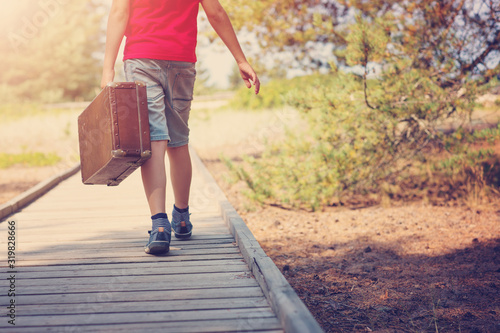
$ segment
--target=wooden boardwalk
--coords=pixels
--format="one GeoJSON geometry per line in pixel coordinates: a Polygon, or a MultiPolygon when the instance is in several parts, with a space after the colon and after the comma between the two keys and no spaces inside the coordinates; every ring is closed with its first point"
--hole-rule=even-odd
{"type": "Polygon", "coordinates": [[[225,198],[195,154],[191,206],[191,216],[194,226],[193,237],[187,241],[172,240],[170,253],[164,256],[146,255],[143,250],[150,226],[149,214],[138,171],[117,187],[82,186],[79,173],[69,178],[32,204],[0,223],[2,280],[8,283],[1,283],[2,310],[0,331],[31,332],[135,332],[144,330],[158,332],[321,332],[320,328],[250,233],[225,198]],[[16,232],[15,269],[7,267],[7,236],[9,221],[15,221],[16,232]],[[9,317],[3,315],[12,300],[15,300],[15,327],[8,323],[9,317]],[[15,275],[15,296],[7,297],[9,278],[15,275]]]}

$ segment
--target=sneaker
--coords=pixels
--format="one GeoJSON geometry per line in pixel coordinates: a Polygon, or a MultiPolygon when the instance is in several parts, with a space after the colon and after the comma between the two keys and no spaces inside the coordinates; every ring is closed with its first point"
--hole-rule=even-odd
{"type": "Polygon", "coordinates": [[[180,213],[174,208],[172,214],[172,219],[171,223],[174,234],[176,238],[183,239],[187,239],[191,237],[193,227],[190,221],[190,212],[180,213]]]}
{"type": "Polygon", "coordinates": [[[145,252],[148,254],[163,254],[169,252],[169,247],[171,239],[171,232],[166,231],[164,227],[159,228],[148,232],[150,235],[149,241],[145,247],[145,252]]]}

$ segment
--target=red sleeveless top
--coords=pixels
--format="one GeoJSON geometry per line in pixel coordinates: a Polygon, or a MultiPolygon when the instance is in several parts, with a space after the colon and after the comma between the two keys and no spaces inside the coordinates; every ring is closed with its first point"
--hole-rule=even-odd
{"type": "Polygon", "coordinates": [[[146,58],[151,59],[196,62],[196,56],[195,52],[197,41],[197,19],[199,8],[200,0],[131,0],[129,19],[125,34],[126,40],[124,55],[124,60],[135,58],[146,58]]]}

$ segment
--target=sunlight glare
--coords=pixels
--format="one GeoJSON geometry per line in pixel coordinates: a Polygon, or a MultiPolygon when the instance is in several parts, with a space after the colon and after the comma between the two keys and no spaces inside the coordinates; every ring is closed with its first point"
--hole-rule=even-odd
{"type": "Polygon", "coordinates": [[[33,1],[21,0],[15,1],[6,1],[0,2],[0,31],[12,31],[20,28],[22,24],[22,17],[31,11],[28,9],[34,4],[38,5],[39,4],[33,1]]]}

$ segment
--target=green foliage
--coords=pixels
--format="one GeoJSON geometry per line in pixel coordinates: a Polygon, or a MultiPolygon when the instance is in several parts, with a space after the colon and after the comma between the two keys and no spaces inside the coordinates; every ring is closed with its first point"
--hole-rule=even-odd
{"type": "Polygon", "coordinates": [[[365,66],[369,63],[367,61],[378,62],[382,60],[386,51],[387,46],[389,42],[389,38],[387,31],[390,27],[385,17],[383,18],[377,18],[375,23],[370,23],[358,16],[357,21],[358,23],[352,27],[352,30],[346,39],[347,43],[347,47],[344,53],[347,61],[347,65],[352,66],[360,65],[365,66]]]}
{"type": "MultiPolygon", "coordinates": [[[[293,54],[295,61],[285,64],[281,63],[279,67],[324,67],[334,62],[341,65],[346,65],[346,48],[351,46],[352,40],[347,39],[356,15],[366,20],[369,26],[383,18],[388,23],[397,25],[397,29],[391,31],[391,42],[405,43],[408,52],[419,52],[417,66],[434,67],[436,71],[453,72],[448,78],[460,80],[459,76],[473,72],[482,75],[486,81],[494,77],[500,70],[497,53],[500,42],[500,1],[452,0],[418,0],[410,1],[388,0],[300,0],[263,0],[257,1],[235,0],[224,0],[224,5],[237,29],[245,29],[255,34],[263,52],[269,54],[277,54],[284,51],[293,54]],[[325,57],[323,52],[317,52],[332,48],[336,51],[329,57],[325,57]]],[[[367,30],[366,36],[374,37],[375,44],[380,37],[375,31],[367,30]]]]}
{"type": "MultiPolygon", "coordinates": [[[[302,133],[291,132],[285,141],[271,145],[259,159],[248,158],[246,166],[239,168],[233,167],[254,193],[254,199],[274,204],[317,209],[326,205],[344,204],[356,196],[373,199],[373,194],[405,197],[405,187],[422,188],[430,185],[430,180],[441,175],[454,184],[477,183],[494,188],[499,185],[497,181],[486,174],[487,170],[496,170],[499,164],[487,146],[498,142],[498,130],[470,133],[461,128],[450,137],[439,131],[439,125],[449,117],[469,119],[474,107],[477,94],[485,90],[484,80],[462,73],[458,63],[451,63],[447,56],[422,58],[421,49],[417,44],[407,42],[405,36],[416,37],[411,28],[402,37],[400,22],[389,12],[378,18],[369,20],[359,17],[346,36],[347,46],[341,54],[350,66],[361,66],[362,74],[350,74],[334,69],[329,76],[318,76],[315,83],[296,85],[293,91],[286,89],[288,101],[300,111],[309,127],[302,133]],[[371,68],[379,68],[374,75],[370,75],[371,68]],[[449,157],[433,158],[435,153],[449,157]],[[476,147],[479,141],[486,147],[476,147]]],[[[285,96],[282,83],[278,88],[270,88],[272,92],[281,90],[279,96],[285,96]]],[[[451,53],[450,49],[442,48],[442,54],[451,53]]],[[[446,188],[452,192],[457,188],[451,185],[446,188]]]]}
{"type": "Polygon", "coordinates": [[[254,94],[253,90],[242,87],[236,91],[235,95],[229,103],[229,107],[236,109],[243,109],[252,110],[276,108],[280,108],[287,104],[293,94],[304,89],[304,87],[310,87],[321,78],[323,80],[323,84],[329,84],[329,78],[318,74],[314,74],[312,75],[302,76],[291,79],[276,79],[262,85],[259,95],[254,94]]]}
{"type": "Polygon", "coordinates": [[[57,154],[53,153],[49,153],[47,154],[39,152],[25,152],[18,154],[0,153],[0,169],[6,169],[18,165],[30,167],[39,167],[55,165],[62,160],[57,154]]]}
{"type": "MultiPolygon", "coordinates": [[[[335,19],[334,24],[325,18],[346,16],[346,7],[334,1],[303,0],[299,1],[291,0],[264,0],[256,1],[234,0],[224,0],[220,1],[226,9],[234,25],[237,30],[245,29],[255,35],[260,46],[265,52],[276,54],[283,52],[289,52],[293,54],[295,59],[302,66],[310,66],[315,67],[321,63],[327,64],[324,60],[313,56],[313,51],[329,43],[340,45],[344,43],[343,38],[334,27],[338,26],[339,22],[335,19]],[[312,23],[317,21],[325,23],[320,28],[312,23]]],[[[291,65],[280,63],[281,67],[291,65]]]]}
{"type": "Polygon", "coordinates": [[[289,101],[302,111],[309,128],[298,134],[290,133],[286,140],[271,146],[260,159],[246,159],[252,171],[250,178],[242,169],[238,171],[241,177],[256,194],[255,198],[264,201],[274,200],[286,205],[306,205],[313,209],[338,202],[348,193],[358,193],[365,194],[375,181],[388,176],[391,172],[387,167],[394,159],[390,153],[391,147],[390,137],[376,135],[386,128],[391,127],[391,122],[383,114],[372,112],[364,103],[361,92],[363,84],[359,77],[339,72],[337,76],[316,77],[316,82],[306,90],[295,89],[289,101]]]}
{"type": "Polygon", "coordinates": [[[100,62],[96,53],[103,49],[102,30],[102,20],[105,12],[102,8],[103,2],[82,0],[70,1],[43,1],[36,2],[21,0],[12,4],[12,8],[18,8],[7,21],[0,23],[0,50],[2,66],[0,73],[0,99],[2,103],[17,103],[21,101],[35,101],[47,103],[69,100],[82,100],[91,98],[95,94],[94,90],[98,82],[100,73],[100,62]]]}

